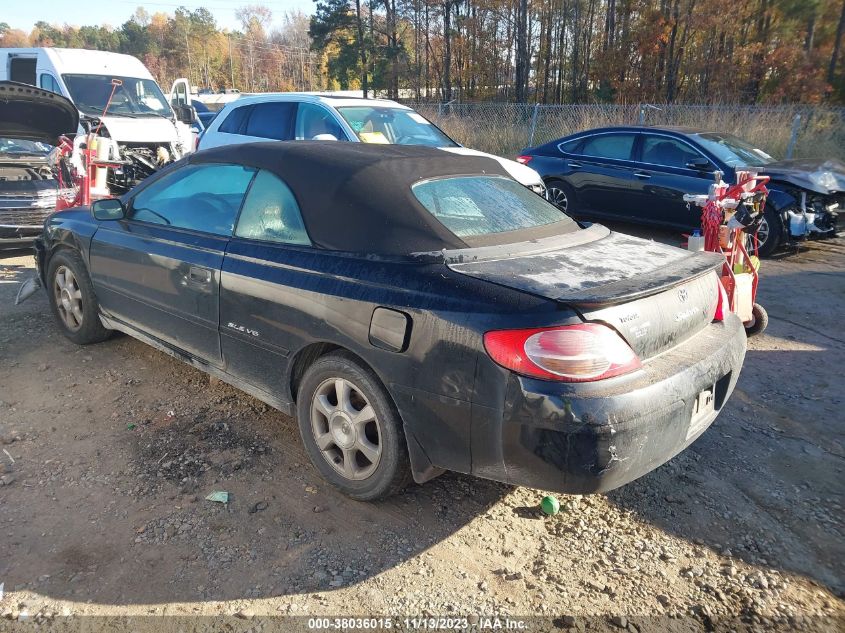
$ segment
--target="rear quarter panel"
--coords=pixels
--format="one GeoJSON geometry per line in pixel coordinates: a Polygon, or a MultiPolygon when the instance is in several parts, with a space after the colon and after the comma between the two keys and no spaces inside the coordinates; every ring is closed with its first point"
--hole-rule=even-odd
{"type": "Polygon", "coordinates": [[[538,172],[545,182],[553,178],[565,177],[573,172],[568,166],[566,158],[555,150],[555,153],[551,153],[533,154],[533,159],[527,164],[533,169],[538,172]]]}
{"type": "Polygon", "coordinates": [[[498,387],[476,381],[478,360],[483,354],[482,332],[534,316],[541,323],[561,316],[551,302],[454,273],[441,263],[408,264],[329,253],[307,249],[232,243],[223,265],[221,294],[221,329],[224,358],[229,371],[269,392],[282,393],[292,401],[297,394],[290,392],[293,367],[311,344],[328,344],[345,348],[360,357],[386,386],[404,422],[406,432],[415,438],[435,465],[464,472],[471,470],[470,443],[473,400],[491,398],[491,390],[503,398],[505,381],[498,387]],[[412,323],[406,350],[396,353],[374,346],[368,338],[373,311],[384,306],[407,314],[412,323]],[[256,336],[242,331],[240,327],[260,333],[256,336]]]}

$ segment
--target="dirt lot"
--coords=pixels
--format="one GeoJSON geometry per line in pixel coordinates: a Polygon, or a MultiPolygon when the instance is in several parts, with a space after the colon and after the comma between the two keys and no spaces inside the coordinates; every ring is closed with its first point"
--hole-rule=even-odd
{"type": "MultiPolygon", "coordinates": [[[[0,601],[0,629],[21,621],[84,621],[83,615],[237,615],[225,621],[232,630],[246,630],[264,615],[391,616],[418,616],[470,616],[480,629],[488,615],[547,616],[525,621],[527,629],[650,630],[777,629],[841,630],[845,613],[845,553],[843,499],[845,456],[845,396],[842,385],[845,362],[845,242],[838,239],[765,263],[761,300],[772,316],[768,333],[750,341],[746,364],[735,395],[711,429],[686,452],[641,480],[604,496],[562,498],[563,513],[545,518],[536,510],[543,493],[450,474],[381,504],[361,504],[344,498],[322,483],[301,448],[294,423],[261,403],[126,336],[81,349],[64,339],[52,322],[43,292],[18,308],[12,305],[18,282],[33,272],[30,256],[0,259],[0,479],[0,577],[6,593],[0,601]],[[230,492],[228,505],[204,500],[215,489],[230,492]]],[[[291,619],[280,630],[295,628],[291,619]]]]}

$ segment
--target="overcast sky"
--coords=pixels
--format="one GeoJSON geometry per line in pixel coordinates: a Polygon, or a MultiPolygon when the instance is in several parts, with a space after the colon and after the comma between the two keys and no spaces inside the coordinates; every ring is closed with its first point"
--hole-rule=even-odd
{"type": "Polygon", "coordinates": [[[106,24],[118,27],[130,18],[138,6],[142,6],[151,14],[158,12],[173,13],[180,5],[192,9],[204,7],[211,11],[217,20],[218,27],[232,29],[240,27],[234,15],[239,7],[251,4],[261,4],[270,8],[273,13],[273,24],[278,24],[284,12],[298,9],[308,14],[313,13],[315,3],[311,0],[182,0],[163,0],[152,2],[140,2],[136,0],[75,0],[35,0],[29,1],[1,0],[0,22],[7,22],[12,27],[29,32],[37,21],[43,20],[53,24],[88,25],[106,24]]]}

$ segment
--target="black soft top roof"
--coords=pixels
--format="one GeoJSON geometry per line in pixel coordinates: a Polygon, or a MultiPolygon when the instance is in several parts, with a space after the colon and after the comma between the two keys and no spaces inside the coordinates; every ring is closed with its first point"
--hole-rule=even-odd
{"type": "Polygon", "coordinates": [[[469,245],[452,233],[421,205],[411,191],[411,185],[422,180],[446,176],[475,175],[509,176],[507,171],[492,158],[456,155],[436,148],[417,146],[385,145],[329,141],[289,141],[229,145],[198,152],[187,159],[191,163],[214,162],[239,164],[267,170],[277,175],[290,186],[299,203],[306,228],[315,246],[332,250],[388,255],[406,256],[415,253],[464,248],[469,245]]]}

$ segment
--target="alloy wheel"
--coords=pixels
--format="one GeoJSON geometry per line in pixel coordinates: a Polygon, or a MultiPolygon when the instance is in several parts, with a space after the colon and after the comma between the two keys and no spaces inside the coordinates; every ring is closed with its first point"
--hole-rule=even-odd
{"type": "Polygon", "coordinates": [[[568,199],[565,192],[561,189],[554,186],[547,188],[547,200],[564,212],[566,212],[568,207],[568,199]]]}
{"type": "Polygon", "coordinates": [[[83,316],[82,293],[77,280],[72,271],[67,266],[59,266],[56,271],[54,278],[53,290],[59,315],[68,329],[75,332],[81,328],[83,323],[83,316]]]}
{"type": "Polygon", "coordinates": [[[765,243],[769,237],[770,229],[769,225],[765,217],[762,218],[760,223],[756,234],[757,238],[758,248],[761,248],[765,243]]]}
{"type": "Polygon", "coordinates": [[[343,477],[350,480],[363,480],[374,473],[382,456],[381,429],[375,411],[359,388],[348,380],[341,378],[331,378],[322,382],[315,391],[311,403],[311,428],[315,442],[325,460],[343,477]]]}

